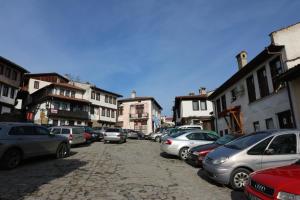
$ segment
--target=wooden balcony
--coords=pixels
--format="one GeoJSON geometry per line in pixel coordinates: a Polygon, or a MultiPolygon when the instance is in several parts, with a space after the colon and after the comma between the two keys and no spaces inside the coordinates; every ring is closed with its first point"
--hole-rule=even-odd
{"type": "Polygon", "coordinates": [[[129,117],[131,120],[140,119],[148,119],[149,118],[149,114],[147,113],[139,113],[137,114],[130,114],[129,117]]]}
{"type": "Polygon", "coordinates": [[[49,117],[53,117],[64,118],[73,119],[88,120],[89,118],[89,116],[88,112],[84,111],[79,111],[81,110],[75,111],[61,110],[49,109],[48,115],[49,117]]]}

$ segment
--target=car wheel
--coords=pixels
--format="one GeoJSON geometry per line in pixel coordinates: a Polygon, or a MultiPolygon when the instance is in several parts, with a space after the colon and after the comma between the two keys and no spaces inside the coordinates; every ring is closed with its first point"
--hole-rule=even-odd
{"type": "Polygon", "coordinates": [[[156,137],[155,138],[155,142],[160,142],[161,140],[162,139],[158,136],[156,137]]]}
{"type": "Polygon", "coordinates": [[[187,147],[183,147],[185,148],[180,149],[179,154],[180,159],[182,160],[186,160],[188,156],[188,149],[190,148],[187,147]]]}
{"type": "Polygon", "coordinates": [[[20,150],[16,149],[10,149],[6,151],[2,158],[2,167],[6,169],[12,169],[17,167],[20,163],[22,159],[22,152],[21,154],[20,150]]]}
{"type": "Polygon", "coordinates": [[[232,172],[230,183],[231,187],[235,190],[241,190],[245,187],[246,183],[247,182],[249,178],[249,174],[251,173],[248,169],[242,168],[238,168],[232,172]]]}
{"type": "Polygon", "coordinates": [[[126,143],[126,137],[124,140],[124,143],[126,143]]]}
{"type": "Polygon", "coordinates": [[[58,146],[58,147],[56,151],[56,158],[64,158],[69,156],[70,151],[67,145],[68,144],[62,143],[58,146]]]}

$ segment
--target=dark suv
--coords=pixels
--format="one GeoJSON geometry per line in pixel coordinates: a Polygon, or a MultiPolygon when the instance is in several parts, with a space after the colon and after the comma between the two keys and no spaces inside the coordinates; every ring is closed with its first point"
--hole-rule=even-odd
{"type": "Polygon", "coordinates": [[[0,166],[7,169],[11,169],[17,167],[23,159],[31,157],[44,155],[51,154],[55,154],[57,158],[63,158],[68,156],[70,151],[70,145],[67,138],[63,136],[51,134],[47,128],[37,125],[29,123],[11,123],[0,123],[0,166]]]}

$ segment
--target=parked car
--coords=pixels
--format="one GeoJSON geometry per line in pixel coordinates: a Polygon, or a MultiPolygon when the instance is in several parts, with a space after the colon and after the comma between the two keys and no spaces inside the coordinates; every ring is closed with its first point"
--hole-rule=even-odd
{"type": "Polygon", "coordinates": [[[271,200],[275,199],[282,200],[300,200],[300,188],[299,190],[300,183],[300,159],[294,164],[282,167],[274,168],[269,169],[255,172],[251,174],[247,186],[246,184],[245,193],[248,199],[254,199],[271,200]]]}
{"type": "Polygon", "coordinates": [[[68,138],[60,135],[56,135],[50,134],[50,131],[46,128],[38,125],[27,123],[20,123],[0,122],[0,163],[1,167],[8,169],[12,169],[18,166],[22,160],[27,158],[32,157],[50,154],[54,154],[58,158],[63,158],[68,156],[70,151],[70,146],[68,138]]]}
{"type": "Polygon", "coordinates": [[[103,137],[103,135],[105,131],[107,128],[105,127],[93,127],[95,133],[99,135],[99,141],[103,140],[104,135],[103,137]]]}
{"type": "Polygon", "coordinates": [[[162,132],[156,132],[158,133],[153,133],[150,135],[150,139],[155,141],[156,142],[161,142],[161,138],[163,134],[162,132]]]}
{"type": "Polygon", "coordinates": [[[134,139],[143,139],[144,138],[144,134],[141,132],[133,130],[129,130],[127,133],[127,138],[134,139]]]}
{"type": "Polygon", "coordinates": [[[103,138],[104,143],[107,143],[108,141],[113,142],[125,143],[126,141],[126,137],[121,128],[107,128],[104,134],[104,140],[103,138]]]}
{"type": "Polygon", "coordinates": [[[90,142],[102,140],[100,138],[100,134],[97,132],[92,128],[88,126],[81,126],[79,127],[83,127],[85,131],[84,136],[86,140],[86,142],[90,142]]]}
{"type": "Polygon", "coordinates": [[[179,156],[180,159],[185,160],[187,159],[188,153],[189,148],[194,147],[200,145],[212,143],[218,139],[219,137],[209,131],[199,130],[189,130],[191,131],[183,132],[178,132],[170,137],[166,138],[166,140],[162,141],[161,146],[161,151],[168,154],[173,155],[179,156]]]}
{"type": "Polygon", "coordinates": [[[269,130],[246,135],[239,138],[216,149],[208,154],[204,159],[203,166],[210,178],[222,184],[229,184],[234,189],[243,189],[251,172],[263,169],[287,165],[295,162],[300,158],[299,145],[300,144],[299,137],[299,130],[269,130]]]}
{"type": "Polygon", "coordinates": [[[60,135],[62,135],[68,138],[70,145],[74,145],[81,144],[86,142],[86,138],[84,137],[84,133],[85,131],[83,127],[69,126],[56,126],[49,128],[51,134],[60,135]]]}
{"type": "Polygon", "coordinates": [[[183,125],[176,128],[181,129],[199,129],[203,130],[203,129],[202,125],[197,125],[193,124],[195,125],[183,125]]]}
{"type": "Polygon", "coordinates": [[[188,155],[187,162],[188,162],[195,166],[202,166],[202,162],[207,154],[212,151],[218,147],[226,144],[240,137],[240,135],[237,135],[229,134],[219,138],[219,139],[214,142],[209,144],[201,145],[191,148],[188,155]]]}

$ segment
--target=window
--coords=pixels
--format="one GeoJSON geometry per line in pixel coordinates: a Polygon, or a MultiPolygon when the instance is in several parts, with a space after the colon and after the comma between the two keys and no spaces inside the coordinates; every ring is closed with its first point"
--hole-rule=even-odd
{"type": "Polygon", "coordinates": [[[192,102],[193,108],[194,111],[198,111],[199,109],[199,102],[198,101],[194,101],[192,102]]]}
{"type": "Polygon", "coordinates": [[[102,108],[101,115],[104,116],[105,116],[105,108],[102,108]]]}
{"type": "Polygon", "coordinates": [[[222,107],[222,111],[226,110],[227,108],[226,101],[226,97],[224,94],[221,98],[222,107]]]}
{"type": "Polygon", "coordinates": [[[108,103],[108,97],[109,96],[105,95],[105,102],[108,103]]]}
{"type": "Polygon", "coordinates": [[[62,134],[70,134],[70,129],[62,129],[62,134]]]}
{"type": "Polygon", "coordinates": [[[77,125],[81,125],[83,123],[81,121],[77,121],[77,125]]]}
{"type": "Polygon", "coordinates": [[[249,103],[250,103],[256,100],[255,88],[253,75],[252,75],[246,79],[248,93],[249,103]]]}
{"type": "Polygon", "coordinates": [[[39,89],[39,81],[34,81],[34,89],[39,89]]]}
{"type": "Polygon", "coordinates": [[[12,75],[12,79],[16,81],[17,79],[17,74],[18,76],[17,71],[14,70],[12,75]]]}
{"type": "Polygon", "coordinates": [[[60,95],[64,96],[65,89],[64,91],[64,89],[60,89],[60,95]]]}
{"type": "Polygon", "coordinates": [[[223,130],[220,131],[220,135],[222,138],[223,134],[223,130]]]}
{"type": "Polygon", "coordinates": [[[260,128],[259,121],[257,121],[253,122],[254,133],[255,132],[256,132],[260,130],[260,128]]]}
{"type": "Polygon", "coordinates": [[[58,120],[53,120],[53,126],[57,126],[58,124],[58,120]]]}
{"type": "Polygon", "coordinates": [[[97,93],[96,96],[96,100],[100,101],[100,93],[97,93]]]}
{"type": "Polygon", "coordinates": [[[296,154],[297,148],[297,144],[296,135],[294,134],[284,134],[286,135],[282,135],[278,136],[273,140],[268,149],[271,150],[272,148],[272,151],[270,151],[272,155],[292,154],[296,154]]]}
{"type": "Polygon", "coordinates": [[[60,125],[63,126],[61,125],[66,125],[66,121],[64,120],[60,120],[60,125]]]}
{"type": "Polygon", "coordinates": [[[269,118],[265,120],[266,125],[266,129],[274,129],[275,128],[274,123],[272,118],[269,118]]]}
{"type": "Polygon", "coordinates": [[[221,111],[221,106],[220,99],[217,99],[216,103],[217,109],[217,113],[220,113],[221,111]]]}
{"type": "Polygon", "coordinates": [[[34,135],[34,127],[32,126],[18,126],[16,127],[12,127],[9,133],[9,135],[34,135]]]}
{"type": "Polygon", "coordinates": [[[13,88],[11,88],[10,93],[10,98],[14,99],[15,93],[15,89],[13,88]]]}
{"type": "Polygon", "coordinates": [[[112,104],[112,98],[113,97],[109,96],[109,103],[112,104]]]}
{"type": "Polygon", "coordinates": [[[62,110],[67,110],[67,104],[66,103],[62,103],[62,110]]]}
{"type": "Polygon", "coordinates": [[[71,91],[71,97],[74,98],[75,98],[75,91],[71,91]]]}
{"type": "Polygon", "coordinates": [[[36,135],[49,135],[49,130],[48,129],[43,127],[37,127],[39,126],[35,127],[35,131],[36,135]]]}
{"type": "Polygon", "coordinates": [[[1,76],[4,72],[4,66],[0,64],[0,74],[1,76]]]}
{"type": "Polygon", "coordinates": [[[228,129],[225,129],[224,132],[225,135],[229,134],[228,133],[228,129]]]}
{"type": "Polygon", "coordinates": [[[216,141],[219,137],[215,135],[207,133],[205,133],[204,136],[205,136],[205,140],[210,141],[216,141]]]}
{"type": "Polygon", "coordinates": [[[235,89],[231,90],[231,102],[234,102],[237,98],[237,88],[233,88],[235,89]]]}
{"type": "Polygon", "coordinates": [[[70,95],[70,90],[66,90],[65,96],[69,97],[70,95]]]}
{"type": "Polygon", "coordinates": [[[51,134],[60,134],[61,133],[61,129],[59,128],[55,128],[51,129],[50,133],[51,131],[51,134]]]}
{"type": "Polygon", "coordinates": [[[7,67],[5,72],[5,76],[9,78],[10,78],[11,74],[11,69],[7,67]]]}
{"type": "Polygon", "coordinates": [[[207,105],[206,100],[201,100],[200,103],[201,110],[207,110],[207,105]]]}
{"type": "Polygon", "coordinates": [[[90,106],[90,114],[95,114],[95,111],[94,113],[95,109],[94,106],[90,106]]]}
{"type": "Polygon", "coordinates": [[[205,138],[204,134],[199,132],[200,133],[192,133],[186,136],[189,140],[205,140],[205,138]]]}
{"type": "Polygon", "coordinates": [[[121,116],[123,115],[123,107],[119,107],[118,111],[118,115],[121,116]]]}
{"type": "Polygon", "coordinates": [[[268,80],[267,81],[266,71],[265,67],[262,68],[257,71],[258,82],[259,84],[260,93],[260,97],[262,98],[268,95],[269,95],[268,80]]]}
{"type": "Polygon", "coordinates": [[[113,104],[116,105],[116,98],[114,96],[113,100],[113,104]]]}
{"type": "Polygon", "coordinates": [[[91,94],[91,99],[95,99],[95,91],[92,91],[91,94]]]}
{"type": "Polygon", "coordinates": [[[57,110],[59,109],[60,105],[60,103],[58,102],[54,102],[53,105],[54,109],[57,110]]]}
{"type": "Polygon", "coordinates": [[[272,139],[274,137],[269,137],[253,147],[247,152],[247,154],[252,155],[262,155],[264,154],[266,149],[268,145],[272,139]]]}
{"type": "Polygon", "coordinates": [[[111,117],[114,118],[115,118],[115,111],[113,110],[111,110],[111,117]]]}
{"type": "Polygon", "coordinates": [[[3,90],[2,95],[6,97],[8,96],[9,88],[7,85],[3,85],[3,90]]]}
{"type": "Polygon", "coordinates": [[[107,109],[106,116],[109,117],[110,117],[110,111],[111,110],[107,109]]]}
{"type": "Polygon", "coordinates": [[[271,74],[272,80],[274,91],[276,91],[279,87],[280,82],[279,84],[279,82],[275,80],[282,72],[283,74],[283,70],[282,65],[280,59],[280,57],[278,56],[269,63],[271,74]]]}

